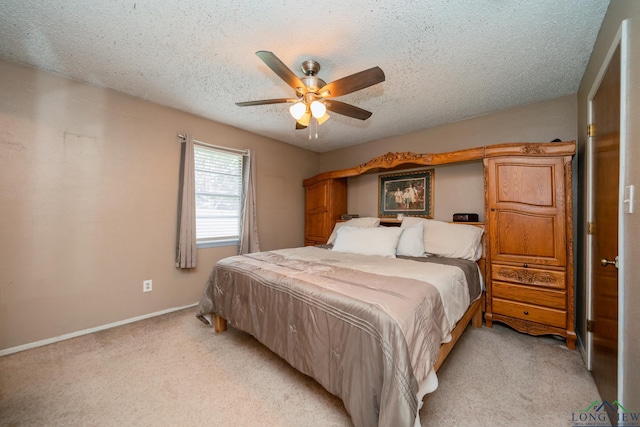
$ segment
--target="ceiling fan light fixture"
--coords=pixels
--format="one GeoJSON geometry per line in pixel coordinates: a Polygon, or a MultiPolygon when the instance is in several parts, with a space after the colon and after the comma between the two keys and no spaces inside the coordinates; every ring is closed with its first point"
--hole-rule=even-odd
{"type": "Polygon", "coordinates": [[[311,113],[308,111],[306,111],[297,121],[299,124],[306,127],[309,126],[310,121],[311,117],[311,113]]]}
{"type": "Polygon", "coordinates": [[[324,115],[319,118],[316,118],[318,124],[321,125],[327,120],[331,117],[329,115],[325,113],[324,115]]]}
{"type": "Polygon", "coordinates": [[[291,106],[289,110],[292,117],[298,121],[304,116],[306,111],[307,111],[307,107],[304,102],[297,102],[291,106]]]}
{"type": "Polygon", "coordinates": [[[326,106],[321,102],[317,100],[313,100],[315,101],[311,102],[310,107],[313,117],[317,119],[321,118],[326,115],[326,106]]]}

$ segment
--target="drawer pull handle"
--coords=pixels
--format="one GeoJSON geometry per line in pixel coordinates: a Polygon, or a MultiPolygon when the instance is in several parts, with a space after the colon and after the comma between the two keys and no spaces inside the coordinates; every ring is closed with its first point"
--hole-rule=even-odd
{"type": "Polygon", "coordinates": [[[524,264],[523,265],[524,268],[528,268],[528,264],[526,263],[524,264]]]}
{"type": "Polygon", "coordinates": [[[524,314],[527,315],[530,313],[528,311],[524,311],[524,314]]]}

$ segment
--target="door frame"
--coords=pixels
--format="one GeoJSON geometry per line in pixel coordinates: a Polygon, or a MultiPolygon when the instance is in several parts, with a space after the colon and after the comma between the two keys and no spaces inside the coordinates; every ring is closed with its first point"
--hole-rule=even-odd
{"type": "MultiPolygon", "coordinates": [[[[618,366],[622,366],[623,348],[624,348],[623,333],[625,327],[624,304],[625,263],[624,244],[625,229],[624,222],[624,194],[626,170],[627,136],[626,125],[627,121],[626,100],[627,95],[626,78],[627,73],[626,60],[628,54],[627,29],[626,19],[621,25],[613,40],[587,97],[587,108],[588,124],[593,123],[593,100],[617,47],[620,46],[621,50],[620,139],[618,223],[618,254],[619,258],[618,279],[618,366]]],[[[585,286],[585,311],[587,319],[591,319],[593,314],[592,305],[593,279],[591,269],[593,258],[592,246],[593,242],[592,236],[589,232],[588,224],[594,220],[593,159],[593,138],[587,135],[586,154],[586,179],[587,183],[586,198],[586,222],[584,226],[585,258],[584,268],[585,286]]],[[[587,331],[585,338],[585,362],[588,369],[592,370],[592,358],[593,344],[592,333],[587,331]]],[[[618,369],[618,400],[623,401],[622,389],[624,369],[618,369]]]]}
{"type": "Polygon", "coordinates": [[[625,362],[625,333],[628,317],[625,310],[627,274],[626,269],[626,235],[627,237],[625,215],[629,215],[625,209],[627,207],[632,207],[631,201],[625,200],[625,189],[629,183],[627,179],[627,157],[629,141],[629,133],[630,119],[628,115],[627,104],[629,75],[630,71],[628,66],[630,33],[628,29],[629,19],[624,19],[621,24],[619,31],[621,35],[621,71],[620,142],[620,166],[618,220],[619,228],[618,235],[619,255],[620,262],[619,275],[618,304],[619,308],[618,335],[618,402],[626,402],[625,387],[625,366],[629,364],[625,362]]]}

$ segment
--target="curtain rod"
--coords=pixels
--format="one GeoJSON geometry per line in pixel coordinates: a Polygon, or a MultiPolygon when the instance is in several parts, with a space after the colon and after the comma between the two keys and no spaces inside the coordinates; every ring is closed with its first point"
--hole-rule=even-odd
{"type": "MultiPolygon", "coordinates": [[[[240,154],[245,155],[245,156],[249,154],[248,150],[244,150],[214,145],[210,144],[200,141],[193,139],[194,143],[200,145],[224,151],[232,152],[240,154]]],[[[186,136],[182,134],[178,134],[177,136],[184,142],[186,138],[186,136]]]]}

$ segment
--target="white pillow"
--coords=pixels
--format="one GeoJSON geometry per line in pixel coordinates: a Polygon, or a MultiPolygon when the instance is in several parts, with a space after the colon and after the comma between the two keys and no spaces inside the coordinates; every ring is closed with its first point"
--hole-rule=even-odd
{"type": "Polygon", "coordinates": [[[409,227],[401,228],[402,232],[398,245],[396,254],[399,255],[418,257],[424,256],[425,252],[424,243],[424,227],[422,222],[421,222],[409,227]]]}
{"type": "Polygon", "coordinates": [[[366,255],[374,255],[395,258],[396,252],[402,229],[398,227],[370,227],[366,228],[362,227],[343,226],[337,230],[337,236],[334,244],[332,250],[338,252],[352,253],[366,255]]]}
{"type": "Polygon", "coordinates": [[[338,222],[336,223],[332,232],[328,239],[327,244],[334,244],[337,234],[337,230],[344,226],[367,227],[378,227],[380,223],[380,219],[372,217],[364,217],[362,218],[354,218],[344,222],[338,222]]]}
{"type": "Polygon", "coordinates": [[[401,225],[402,228],[406,228],[421,222],[424,227],[424,248],[426,253],[442,257],[466,259],[476,261],[482,257],[482,248],[481,239],[484,231],[482,228],[464,224],[453,224],[441,221],[410,217],[405,217],[401,225]]]}

